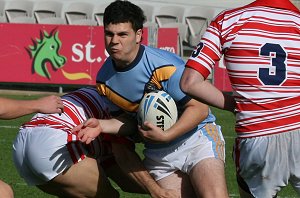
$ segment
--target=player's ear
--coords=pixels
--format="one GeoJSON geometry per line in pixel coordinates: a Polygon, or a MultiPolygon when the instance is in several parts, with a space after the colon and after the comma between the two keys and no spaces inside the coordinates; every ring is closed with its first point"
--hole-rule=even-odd
{"type": "Polygon", "coordinates": [[[137,30],[136,35],[136,43],[140,43],[142,40],[142,33],[143,33],[142,29],[138,29],[140,30],[137,30]]]}

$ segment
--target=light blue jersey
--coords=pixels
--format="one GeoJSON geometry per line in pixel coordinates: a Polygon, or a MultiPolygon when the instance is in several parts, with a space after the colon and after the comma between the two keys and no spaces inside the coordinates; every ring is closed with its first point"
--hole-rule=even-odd
{"type": "MultiPolygon", "coordinates": [[[[122,70],[116,68],[113,60],[109,57],[99,71],[97,77],[97,87],[100,94],[107,96],[114,106],[112,109],[121,108],[118,110],[123,110],[128,113],[135,115],[138,109],[139,104],[147,90],[146,89],[147,83],[153,83],[158,89],[163,90],[170,94],[176,103],[180,114],[180,110],[183,105],[191,99],[191,98],[181,91],[179,83],[184,69],[185,63],[180,57],[173,53],[163,50],[142,45],[141,46],[137,56],[130,66],[122,70]]],[[[199,123],[198,127],[173,141],[168,144],[163,144],[159,146],[167,146],[189,137],[198,129],[203,127],[207,123],[211,123],[215,121],[215,117],[210,113],[203,122],[199,123]]],[[[155,145],[147,144],[146,147],[155,145]]]]}

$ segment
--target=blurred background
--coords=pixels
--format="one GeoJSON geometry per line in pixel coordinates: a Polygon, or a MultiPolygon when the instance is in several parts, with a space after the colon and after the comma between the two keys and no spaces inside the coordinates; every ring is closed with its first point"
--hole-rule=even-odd
{"type": "MultiPolygon", "coordinates": [[[[103,44],[103,31],[102,20],[104,9],[112,0],[7,0],[0,0],[0,92],[13,90],[48,91],[62,93],[84,86],[94,86],[96,75],[108,55],[103,44]],[[55,43],[56,49],[55,53],[39,48],[46,43],[51,45],[51,41],[55,43]]],[[[223,10],[245,5],[254,1],[251,0],[144,0],[131,0],[144,10],[147,20],[144,26],[144,33],[143,44],[171,51],[186,59],[188,58],[194,48],[199,42],[211,20],[223,10]]],[[[210,80],[221,90],[230,92],[231,89],[222,59],[215,68],[210,80]]],[[[300,0],[291,0],[299,8],[300,0]]]]}

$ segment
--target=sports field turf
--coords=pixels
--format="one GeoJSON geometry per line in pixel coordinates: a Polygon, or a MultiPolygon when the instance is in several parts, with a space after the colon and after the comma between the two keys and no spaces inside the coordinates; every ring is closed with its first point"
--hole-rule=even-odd
{"type": "MultiPolygon", "coordinates": [[[[12,143],[18,131],[19,126],[24,122],[30,119],[31,116],[26,116],[21,118],[13,120],[0,120],[0,178],[11,185],[14,188],[15,198],[52,198],[53,196],[48,195],[42,192],[34,187],[28,187],[24,181],[20,178],[16,171],[12,161],[12,143]]],[[[239,197],[238,194],[237,185],[235,181],[235,177],[234,166],[233,161],[231,155],[235,135],[234,130],[234,117],[231,113],[224,111],[219,110],[212,108],[213,111],[217,118],[217,123],[221,125],[223,133],[226,143],[226,176],[228,188],[231,197],[239,197]]],[[[278,197],[283,198],[293,198],[300,197],[293,190],[290,186],[289,186],[280,192],[278,197]]],[[[128,198],[145,198],[150,196],[145,195],[125,193],[120,191],[121,197],[128,198]]],[[[39,95],[30,96],[26,95],[20,95],[16,96],[4,96],[7,97],[22,99],[29,99],[35,97],[39,97],[39,95]]],[[[137,152],[141,154],[143,148],[141,144],[137,144],[137,152]]],[[[119,190],[117,186],[115,187],[119,190]]]]}

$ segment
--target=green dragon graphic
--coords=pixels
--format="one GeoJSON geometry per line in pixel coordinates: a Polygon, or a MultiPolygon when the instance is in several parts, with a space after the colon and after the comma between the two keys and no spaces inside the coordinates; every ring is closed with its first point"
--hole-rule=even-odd
{"type": "Polygon", "coordinates": [[[44,32],[40,31],[40,39],[32,40],[33,44],[33,46],[31,45],[26,48],[32,60],[32,74],[36,73],[41,76],[49,79],[52,77],[51,76],[47,68],[47,63],[50,63],[52,67],[55,71],[63,67],[66,62],[66,57],[59,55],[59,51],[61,47],[61,42],[59,38],[58,37],[58,31],[55,30],[57,29],[53,29],[49,35],[45,30],[44,32]]]}

